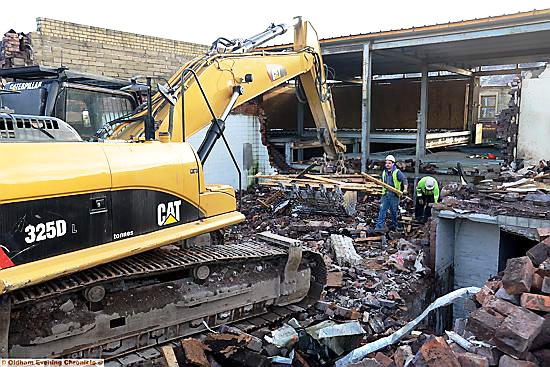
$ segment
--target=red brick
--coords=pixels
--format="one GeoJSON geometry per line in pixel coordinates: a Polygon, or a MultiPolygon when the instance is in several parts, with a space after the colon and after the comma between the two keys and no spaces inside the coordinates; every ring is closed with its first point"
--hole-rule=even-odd
{"type": "Polygon", "coordinates": [[[473,353],[466,352],[464,353],[455,353],[457,357],[461,367],[489,367],[489,363],[487,358],[473,353]]]}
{"type": "Polygon", "coordinates": [[[428,367],[438,367],[442,366],[455,367],[460,367],[460,364],[457,358],[453,353],[445,340],[441,337],[433,337],[423,344],[420,350],[422,356],[428,367]]]}
{"type": "Polygon", "coordinates": [[[493,338],[489,341],[502,351],[515,357],[519,357],[529,349],[534,340],[539,334],[545,319],[534,313],[525,309],[517,307],[515,311],[508,316],[499,326],[493,338]]]}
{"type": "Polygon", "coordinates": [[[550,258],[549,258],[539,265],[536,271],[541,277],[550,276],[550,258]]]}
{"type": "Polygon", "coordinates": [[[500,358],[498,367],[540,367],[536,364],[528,361],[520,360],[515,359],[507,355],[504,355],[500,358]]]}
{"type": "Polygon", "coordinates": [[[485,301],[483,307],[487,309],[488,308],[493,310],[504,316],[508,316],[519,307],[505,300],[495,296],[488,296],[485,301]]]}
{"type": "Polygon", "coordinates": [[[542,283],[541,289],[543,293],[550,294],[550,277],[544,277],[542,283]]]}
{"type": "Polygon", "coordinates": [[[534,291],[541,291],[542,287],[543,279],[542,275],[541,277],[536,271],[533,275],[531,289],[532,293],[534,291]]]}
{"type": "MultiPolygon", "coordinates": [[[[544,322],[540,332],[533,342],[532,345],[531,349],[533,350],[538,349],[546,345],[550,345],[550,313],[547,313],[544,317],[544,322]]],[[[550,363],[550,358],[549,360],[549,365],[550,363]]]]}
{"type": "Polygon", "coordinates": [[[478,303],[483,304],[488,295],[494,295],[494,291],[488,287],[489,286],[484,285],[479,292],[475,294],[475,297],[478,303]]]}
{"type": "Polygon", "coordinates": [[[509,294],[519,294],[530,291],[534,269],[533,265],[529,257],[524,256],[522,257],[508,259],[507,264],[502,281],[503,286],[509,294]]]}
{"type": "Polygon", "coordinates": [[[522,307],[532,310],[547,312],[550,312],[550,296],[538,294],[528,293],[523,293],[520,300],[522,307]]]}
{"type": "Polygon", "coordinates": [[[483,308],[474,311],[470,314],[467,322],[466,329],[471,332],[479,338],[485,340],[489,340],[495,333],[497,329],[504,320],[503,316],[499,314],[496,315],[483,308]]]}
{"type": "Polygon", "coordinates": [[[374,358],[383,366],[386,367],[388,367],[393,364],[393,360],[391,358],[380,352],[377,352],[374,358]]]}
{"type": "Polygon", "coordinates": [[[475,348],[475,353],[484,357],[486,357],[490,366],[494,366],[498,365],[498,363],[499,359],[502,354],[502,352],[496,348],[491,346],[480,346],[475,348]]]}
{"type": "Polygon", "coordinates": [[[537,267],[549,257],[550,257],[550,244],[547,244],[543,242],[541,242],[533,247],[529,250],[527,251],[527,255],[531,260],[533,264],[533,265],[537,267]]]}

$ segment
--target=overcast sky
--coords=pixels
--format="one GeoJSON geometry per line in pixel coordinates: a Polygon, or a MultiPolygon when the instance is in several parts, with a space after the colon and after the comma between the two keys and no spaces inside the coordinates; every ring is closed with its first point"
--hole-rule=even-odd
{"type": "MultiPolygon", "coordinates": [[[[462,0],[447,1],[443,0],[373,1],[271,0],[241,0],[227,1],[209,0],[151,1],[103,0],[81,1],[41,0],[25,0],[20,2],[7,2],[6,6],[14,8],[2,13],[0,23],[0,31],[4,32],[12,28],[18,32],[28,32],[36,30],[36,17],[44,17],[124,31],[206,44],[221,36],[228,38],[245,38],[263,30],[271,23],[290,23],[292,17],[300,15],[311,21],[322,38],[403,28],[507,14],[538,9],[550,8],[550,0],[462,0]]],[[[277,43],[291,42],[290,34],[277,39],[277,43]]]]}

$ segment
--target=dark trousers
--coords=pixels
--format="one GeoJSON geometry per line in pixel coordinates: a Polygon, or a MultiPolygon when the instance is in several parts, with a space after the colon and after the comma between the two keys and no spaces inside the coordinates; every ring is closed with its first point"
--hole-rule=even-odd
{"type": "Polygon", "coordinates": [[[415,206],[415,218],[419,220],[426,221],[430,216],[431,218],[431,206],[428,204],[433,204],[434,202],[434,196],[432,195],[424,195],[421,197],[418,197],[417,198],[415,206]],[[419,203],[419,199],[421,198],[423,202],[422,204],[419,203]]]}

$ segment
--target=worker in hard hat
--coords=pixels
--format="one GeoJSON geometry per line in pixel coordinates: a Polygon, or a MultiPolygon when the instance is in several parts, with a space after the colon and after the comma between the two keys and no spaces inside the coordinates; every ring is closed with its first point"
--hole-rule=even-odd
{"type": "Polygon", "coordinates": [[[439,197],[440,192],[438,183],[435,178],[430,176],[426,176],[419,180],[416,189],[415,219],[425,223],[431,215],[431,207],[434,203],[438,203],[439,197]]]}
{"type": "MultiPolygon", "coordinates": [[[[390,229],[399,229],[400,227],[397,222],[398,216],[398,209],[400,198],[396,193],[383,187],[379,213],[375,228],[375,232],[383,232],[387,212],[389,209],[391,216],[391,222],[390,229]]],[[[385,159],[385,167],[382,173],[382,181],[391,186],[404,193],[406,193],[408,189],[408,183],[404,174],[396,166],[396,161],[394,155],[388,155],[385,159]]]]}

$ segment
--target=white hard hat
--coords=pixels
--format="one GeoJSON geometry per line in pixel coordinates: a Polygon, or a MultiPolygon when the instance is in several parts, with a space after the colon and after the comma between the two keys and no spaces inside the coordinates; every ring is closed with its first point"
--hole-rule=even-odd
{"type": "Polygon", "coordinates": [[[387,161],[391,161],[395,163],[396,161],[395,157],[392,155],[387,155],[385,159],[387,161]]]}
{"type": "Polygon", "coordinates": [[[428,190],[433,190],[435,186],[436,182],[434,178],[430,177],[427,177],[425,183],[425,188],[428,190]]]}

